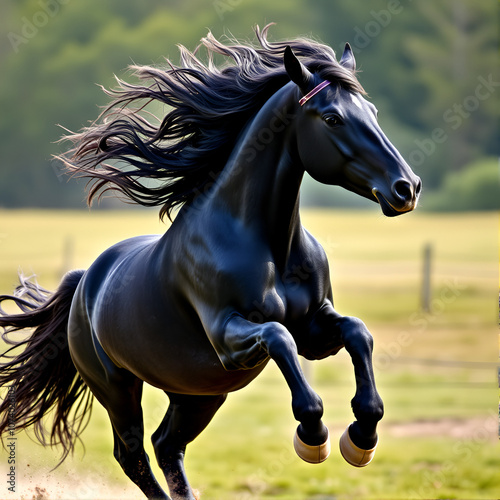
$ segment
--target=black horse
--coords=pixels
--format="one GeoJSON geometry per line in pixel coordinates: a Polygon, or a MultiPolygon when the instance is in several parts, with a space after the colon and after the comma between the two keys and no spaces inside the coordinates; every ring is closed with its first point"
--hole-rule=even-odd
{"type": "MultiPolygon", "coordinates": [[[[383,417],[383,403],[376,390],[371,361],[372,338],[362,320],[341,315],[334,309],[326,254],[318,242],[302,227],[299,214],[299,189],[305,171],[321,183],[339,185],[378,203],[389,218],[415,209],[422,184],[378,126],[376,107],[364,98],[364,90],[356,78],[354,56],[348,44],[338,63],[331,47],[301,39],[279,44],[267,41],[268,27],[257,33],[259,46],[223,45],[210,35],[201,42],[209,51],[208,65],[181,47],[182,65],[166,68],[134,67],[140,79],[153,83],[135,86],[121,81],[114,100],[95,124],[70,137],[75,147],[62,158],[72,174],[91,178],[89,200],[111,188],[140,204],[161,206],[161,217],[180,207],[170,228],[163,236],[142,236],[123,241],[105,251],[88,270],[68,273],[54,295],[25,280],[14,296],[1,296],[0,301],[13,300],[22,310],[18,315],[1,314],[4,338],[13,345],[6,353],[0,376],[0,384],[16,391],[14,416],[18,430],[34,424],[42,444],[62,443],[64,460],[87,421],[93,394],[108,411],[114,433],[114,455],[127,475],[149,498],[169,498],[153,475],[143,445],[142,389],[144,381],[166,392],[171,405],[152,439],[157,458],[173,498],[194,499],[183,468],[185,448],[207,425],[230,392],[241,389],[259,375],[271,358],[276,362],[290,388],[293,414],[299,423],[293,444],[300,458],[315,464],[326,459],[330,451],[329,433],[322,421],[323,403],[304,378],[297,355],[319,360],[346,348],[352,358],[357,386],[352,405],[355,420],[339,440],[342,454],[351,465],[364,466],[371,461],[377,442],[376,424],[383,417]],[[155,121],[146,107],[153,100],[169,107],[165,118],[155,121]],[[6,333],[33,327],[33,333],[22,341],[9,339],[6,333]],[[211,60],[218,53],[234,61],[219,70],[211,60]],[[41,419],[52,410],[54,421],[48,432],[41,419]]],[[[9,428],[8,398],[1,405],[3,433],[9,428]]]]}

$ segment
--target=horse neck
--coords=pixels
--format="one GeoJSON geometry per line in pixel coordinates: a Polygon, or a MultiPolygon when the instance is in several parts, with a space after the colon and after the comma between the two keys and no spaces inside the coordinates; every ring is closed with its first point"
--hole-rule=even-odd
{"type": "Polygon", "coordinates": [[[245,128],[217,182],[211,198],[216,205],[221,206],[244,224],[257,230],[270,244],[272,252],[277,260],[286,260],[293,240],[300,233],[299,202],[299,193],[304,171],[296,153],[296,134],[294,119],[298,107],[294,84],[288,84],[271,97],[245,128]]]}

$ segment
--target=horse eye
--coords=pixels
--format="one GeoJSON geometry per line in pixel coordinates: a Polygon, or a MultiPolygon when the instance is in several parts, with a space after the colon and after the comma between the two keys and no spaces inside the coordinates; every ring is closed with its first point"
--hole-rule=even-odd
{"type": "Polygon", "coordinates": [[[338,116],[334,115],[328,115],[323,118],[326,124],[330,127],[336,127],[342,124],[342,122],[340,118],[338,116]]]}

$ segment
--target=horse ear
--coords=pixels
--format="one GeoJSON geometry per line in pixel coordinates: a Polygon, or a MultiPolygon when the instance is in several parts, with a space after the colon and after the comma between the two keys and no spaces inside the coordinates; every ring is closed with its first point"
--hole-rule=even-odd
{"type": "Polygon", "coordinates": [[[340,65],[352,71],[355,71],[356,67],[356,63],[354,55],[351,47],[349,43],[346,43],[344,51],[340,61],[340,65]]]}
{"type": "Polygon", "coordinates": [[[305,95],[310,89],[312,79],[312,75],[309,71],[299,60],[295,55],[292,50],[290,46],[287,46],[284,52],[284,65],[287,72],[290,78],[301,90],[305,95]]]}

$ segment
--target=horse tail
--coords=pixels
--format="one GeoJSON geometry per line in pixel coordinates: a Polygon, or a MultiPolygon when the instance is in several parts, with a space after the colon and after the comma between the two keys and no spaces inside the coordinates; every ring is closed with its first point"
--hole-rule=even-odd
{"type": "Polygon", "coordinates": [[[71,302],[84,271],[73,271],[66,274],[56,292],[53,294],[20,275],[20,283],[13,296],[0,295],[0,326],[3,330],[2,338],[10,346],[1,356],[8,361],[0,362],[0,388],[9,389],[0,405],[0,434],[2,441],[6,434],[13,435],[16,431],[33,426],[35,435],[42,445],[62,445],[63,452],[59,465],[74,449],[75,442],[88,423],[92,407],[92,395],[72,362],[68,344],[68,322],[71,302]],[[22,312],[17,314],[7,314],[1,307],[2,302],[12,300],[22,312]],[[34,329],[30,335],[21,340],[8,338],[9,334],[26,329],[34,329]],[[44,423],[44,417],[53,411],[52,427],[48,430],[44,423]]]}

